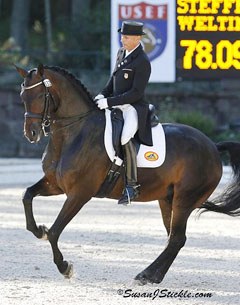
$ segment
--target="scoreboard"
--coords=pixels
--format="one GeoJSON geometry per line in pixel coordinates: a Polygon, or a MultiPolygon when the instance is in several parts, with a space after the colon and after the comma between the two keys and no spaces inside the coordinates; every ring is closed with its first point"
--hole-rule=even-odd
{"type": "Polygon", "coordinates": [[[111,63],[112,71],[114,69],[117,51],[121,45],[121,38],[117,30],[121,25],[124,20],[134,20],[139,22],[143,22],[145,35],[143,36],[142,41],[143,47],[151,62],[152,69],[150,82],[174,82],[184,80],[207,80],[230,79],[240,79],[240,0],[111,0],[111,63]]]}
{"type": "Polygon", "coordinates": [[[193,79],[205,79],[240,78],[240,0],[176,0],[176,80],[193,79]]]}

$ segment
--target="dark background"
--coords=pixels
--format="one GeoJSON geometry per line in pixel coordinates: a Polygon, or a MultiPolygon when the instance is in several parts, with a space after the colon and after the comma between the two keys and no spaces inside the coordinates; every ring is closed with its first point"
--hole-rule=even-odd
{"type": "MultiPolygon", "coordinates": [[[[106,82],[110,73],[110,0],[60,0],[56,1],[50,0],[0,0],[0,157],[40,157],[48,139],[43,139],[40,144],[34,145],[27,142],[23,135],[24,110],[19,97],[21,79],[16,72],[13,63],[27,69],[35,68],[40,62],[46,65],[60,66],[70,71],[81,80],[93,95],[97,94],[102,88],[106,82]]],[[[147,91],[147,99],[156,106],[161,122],[179,122],[191,125],[201,130],[215,141],[226,140],[239,140],[240,113],[239,100],[240,95],[239,76],[237,72],[233,79],[228,79],[223,76],[217,80],[210,80],[209,77],[204,77],[200,80],[194,80],[191,76],[186,80],[180,79],[175,84],[163,83],[149,84],[147,91]]],[[[229,40],[236,38],[229,33],[229,40]]]]}

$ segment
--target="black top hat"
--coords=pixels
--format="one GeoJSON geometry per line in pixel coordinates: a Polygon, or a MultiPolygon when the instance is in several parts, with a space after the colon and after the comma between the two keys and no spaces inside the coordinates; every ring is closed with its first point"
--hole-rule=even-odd
{"type": "Polygon", "coordinates": [[[118,29],[118,33],[119,32],[124,35],[134,35],[138,36],[145,35],[145,33],[143,31],[143,23],[139,22],[131,21],[124,21],[120,29],[118,29]]]}

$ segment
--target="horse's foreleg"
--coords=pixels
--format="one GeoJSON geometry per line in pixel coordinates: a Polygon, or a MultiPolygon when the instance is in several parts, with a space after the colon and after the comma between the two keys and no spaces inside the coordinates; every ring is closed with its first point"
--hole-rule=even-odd
{"type": "Polygon", "coordinates": [[[157,259],[143,271],[134,278],[142,284],[151,283],[160,283],[163,279],[168,270],[176,257],[181,248],[185,245],[186,237],[185,233],[186,231],[186,226],[187,220],[192,210],[186,209],[175,209],[173,208],[171,220],[171,225],[169,237],[167,246],[157,259]]]}
{"type": "Polygon", "coordinates": [[[27,230],[31,231],[37,238],[45,238],[46,236],[47,230],[45,226],[40,226],[38,227],[34,218],[32,206],[32,202],[34,197],[39,196],[48,196],[60,194],[62,193],[62,191],[56,187],[49,183],[45,176],[35,184],[30,187],[28,187],[23,195],[23,202],[26,220],[26,224],[27,230]]]}
{"type": "Polygon", "coordinates": [[[52,226],[48,232],[48,239],[51,245],[53,253],[53,259],[55,264],[57,265],[58,269],[65,277],[70,278],[72,275],[72,264],[68,263],[68,262],[63,260],[63,256],[61,252],[58,247],[58,240],[61,233],[66,226],[71,220],[80,210],[84,205],[85,203],[91,199],[91,197],[85,198],[81,198],[76,196],[69,196],[65,202],[57,218],[52,226]]]}

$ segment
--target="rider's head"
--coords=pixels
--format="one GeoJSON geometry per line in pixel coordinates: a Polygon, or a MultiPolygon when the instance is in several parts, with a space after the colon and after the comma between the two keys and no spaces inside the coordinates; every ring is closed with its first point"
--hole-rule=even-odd
{"type": "Polygon", "coordinates": [[[123,45],[124,49],[125,49],[128,51],[130,51],[134,49],[140,43],[142,35],[146,34],[143,31],[143,23],[132,21],[125,21],[122,23],[122,27],[117,31],[121,33],[121,41],[123,45]]]}

